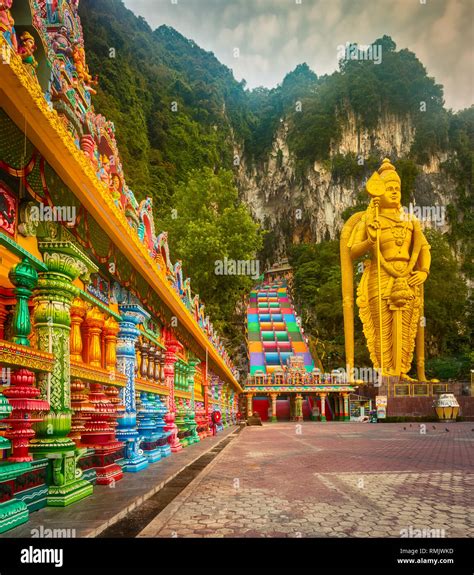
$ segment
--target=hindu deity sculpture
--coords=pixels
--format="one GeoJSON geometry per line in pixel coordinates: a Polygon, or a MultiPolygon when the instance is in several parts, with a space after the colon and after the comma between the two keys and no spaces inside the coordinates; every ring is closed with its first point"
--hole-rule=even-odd
{"type": "Polygon", "coordinates": [[[10,10],[13,4],[13,0],[0,0],[0,33],[4,36],[6,40],[14,49],[16,52],[18,49],[17,40],[14,28],[14,20],[11,14],[10,10]]]}
{"type": "Polygon", "coordinates": [[[96,91],[92,87],[92,85],[96,85],[98,83],[97,78],[93,78],[89,72],[88,66],[85,60],[85,51],[83,45],[79,42],[74,43],[72,55],[78,78],[84,85],[84,88],[91,93],[96,95],[96,91]]]}
{"type": "Polygon", "coordinates": [[[59,16],[58,13],[58,0],[50,0],[50,1],[46,3],[47,14],[48,20],[50,24],[56,24],[58,21],[59,16]]]}
{"type": "Polygon", "coordinates": [[[357,303],[371,359],[375,368],[384,375],[407,379],[411,365],[416,341],[418,377],[421,381],[426,380],[424,369],[424,348],[423,285],[429,275],[431,259],[430,248],[417,218],[404,212],[401,205],[401,180],[394,167],[387,158],[367,183],[367,188],[371,201],[366,211],[354,214],[345,224],[341,234],[341,253],[343,305],[346,343],[346,362],[351,369],[354,365],[353,285],[353,260],[369,255],[363,265],[364,270],[357,292],[357,303]]]}
{"type": "Polygon", "coordinates": [[[34,53],[37,49],[35,41],[33,37],[29,32],[25,31],[20,37],[20,46],[18,52],[22,59],[23,63],[34,77],[36,77],[36,70],[38,66],[38,63],[34,57],[34,53]]]}
{"type": "Polygon", "coordinates": [[[121,194],[122,184],[121,179],[119,175],[114,173],[111,177],[111,180],[109,188],[113,199],[117,206],[121,207],[120,198],[121,200],[121,194]]]}

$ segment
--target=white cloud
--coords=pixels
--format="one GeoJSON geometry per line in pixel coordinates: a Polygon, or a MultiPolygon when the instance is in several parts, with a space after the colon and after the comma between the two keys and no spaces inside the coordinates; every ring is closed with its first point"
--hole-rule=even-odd
{"type": "Polygon", "coordinates": [[[472,23],[474,16],[474,2],[470,0],[427,0],[425,5],[416,0],[303,0],[300,6],[292,0],[178,0],[178,4],[171,4],[171,0],[124,0],[126,6],[144,17],[153,29],[164,23],[173,27],[205,49],[214,52],[217,58],[232,69],[238,79],[245,78],[250,88],[260,85],[271,87],[282,81],[285,75],[298,64],[306,61],[317,74],[329,73],[337,68],[337,46],[348,41],[368,44],[385,34],[390,35],[400,48],[407,48],[415,52],[437,82],[444,85],[447,106],[457,109],[473,104],[472,75],[474,64],[474,33],[472,23]],[[235,46],[241,49],[241,58],[233,59],[232,50],[235,46]]]}

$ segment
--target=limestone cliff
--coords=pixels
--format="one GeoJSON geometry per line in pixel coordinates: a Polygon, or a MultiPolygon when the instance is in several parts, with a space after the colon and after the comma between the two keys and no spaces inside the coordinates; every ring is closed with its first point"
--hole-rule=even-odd
{"type": "MultiPolygon", "coordinates": [[[[273,138],[271,150],[264,161],[251,164],[243,159],[238,170],[237,179],[242,199],[249,207],[254,217],[274,233],[274,259],[284,256],[289,244],[309,241],[318,242],[329,239],[336,239],[343,223],[343,212],[357,204],[364,192],[364,180],[372,172],[369,167],[362,176],[335,177],[331,161],[337,156],[355,155],[358,162],[363,163],[367,157],[380,162],[386,155],[394,160],[408,157],[415,137],[415,128],[409,115],[399,116],[385,112],[373,129],[359,128],[355,114],[350,110],[344,114],[340,136],[331,142],[329,160],[316,162],[301,173],[298,169],[297,160],[288,143],[289,121],[282,118],[273,138]]],[[[444,208],[452,202],[456,184],[441,171],[441,163],[447,160],[449,154],[440,152],[429,156],[429,162],[418,166],[418,171],[409,200],[412,205],[444,208]]],[[[447,223],[437,221],[436,225],[445,231],[447,223]]],[[[240,156],[242,151],[237,145],[234,153],[240,156]]],[[[434,224],[428,220],[427,225],[434,224]]]]}

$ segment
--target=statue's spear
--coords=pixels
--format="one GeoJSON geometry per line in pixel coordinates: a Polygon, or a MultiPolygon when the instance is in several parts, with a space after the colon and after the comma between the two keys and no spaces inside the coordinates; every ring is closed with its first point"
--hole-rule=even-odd
{"type": "MultiPolygon", "coordinates": [[[[377,227],[376,232],[377,269],[378,291],[379,315],[380,347],[380,366],[381,374],[383,377],[383,339],[382,304],[381,281],[380,248],[380,227],[377,227]]],[[[379,210],[380,198],[385,192],[385,184],[378,172],[374,172],[367,182],[366,185],[366,189],[372,199],[375,210],[375,216],[374,221],[379,222],[379,210]]]]}

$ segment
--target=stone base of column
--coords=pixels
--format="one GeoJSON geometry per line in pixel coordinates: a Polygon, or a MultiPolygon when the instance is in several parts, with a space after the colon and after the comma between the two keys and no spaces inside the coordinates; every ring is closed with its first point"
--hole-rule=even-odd
{"type": "MultiPolygon", "coordinates": [[[[140,439],[126,439],[120,436],[120,440],[126,442],[125,455],[124,460],[117,461],[125,472],[131,472],[133,473],[138,472],[148,467],[149,462],[143,454],[143,451],[139,447],[140,439]]],[[[117,438],[119,438],[119,433],[117,433],[117,438]]]]}
{"type": "Polygon", "coordinates": [[[350,422],[350,416],[348,415],[344,415],[343,420],[344,421],[348,422],[349,420],[350,422]]]}
{"type": "Polygon", "coordinates": [[[183,448],[188,446],[193,442],[189,440],[191,434],[188,427],[187,416],[186,411],[182,408],[177,410],[176,414],[175,423],[177,427],[178,431],[178,438],[183,448]]]}
{"type": "Polygon", "coordinates": [[[123,478],[123,467],[116,462],[117,453],[117,449],[109,449],[101,450],[100,448],[96,448],[95,456],[94,457],[98,459],[98,464],[95,465],[96,475],[97,473],[96,483],[100,485],[108,485],[116,482],[123,478]]]}
{"type": "Polygon", "coordinates": [[[271,421],[271,422],[275,423],[278,422],[277,416],[273,416],[272,414],[271,421]]]}
{"type": "Polygon", "coordinates": [[[29,517],[29,510],[24,502],[14,499],[0,504],[0,533],[3,533],[20,525],[28,521],[29,517]]]}
{"type": "Polygon", "coordinates": [[[125,444],[125,455],[123,460],[117,461],[122,467],[125,472],[136,472],[140,471],[148,466],[148,460],[143,454],[143,450],[140,449],[140,444],[142,440],[136,428],[136,412],[127,412],[117,419],[119,426],[116,431],[116,439],[125,444]]]}
{"type": "Polygon", "coordinates": [[[93,493],[93,485],[84,479],[78,479],[76,475],[78,468],[76,458],[85,453],[86,449],[79,450],[69,437],[55,437],[51,438],[37,437],[30,442],[30,450],[35,458],[46,458],[48,462],[47,478],[48,490],[46,498],[46,506],[64,507],[85,498],[93,493]]]}
{"type": "Polygon", "coordinates": [[[159,446],[162,459],[171,455],[171,448],[168,442],[168,437],[165,433],[162,438],[159,441],[159,446]]]}
{"type": "Polygon", "coordinates": [[[166,425],[164,431],[168,433],[168,442],[173,453],[182,450],[183,448],[178,437],[178,428],[175,422],[175,415],[169,411],[165,418],[166,425]]]}
{"type": "Polygon", "coordinates": [[[64,507],[79,501],[93,493],[93,486],[87,480],[79,480],[60,486],[49,486],[47,498],[47,506],[58,507],[64,507]]]}
{"type": "Polygon", "coordinates": [[[190,443],[196,443],[200,442],[201,439],[197,431],[197,424],[195,416],[195,414],[193,411],[189,411],[187,416],[187,420],[188,428],[191,432],[189,438],[190,443]]]}
{"type": "Polygon", "coordinates": [[[154,463],[160,460],[162,456],[161,449],[158,444],[158,440],[148,440],[142,442],[141,446],[144,455],[147,459],[149,463],[154,463]]]}
{"type": "Polygon", "coordinates": [[[327,420],[326,416],[324,415],[320,415],[320,421],[322,422],[326,422],[327,420]]]}

